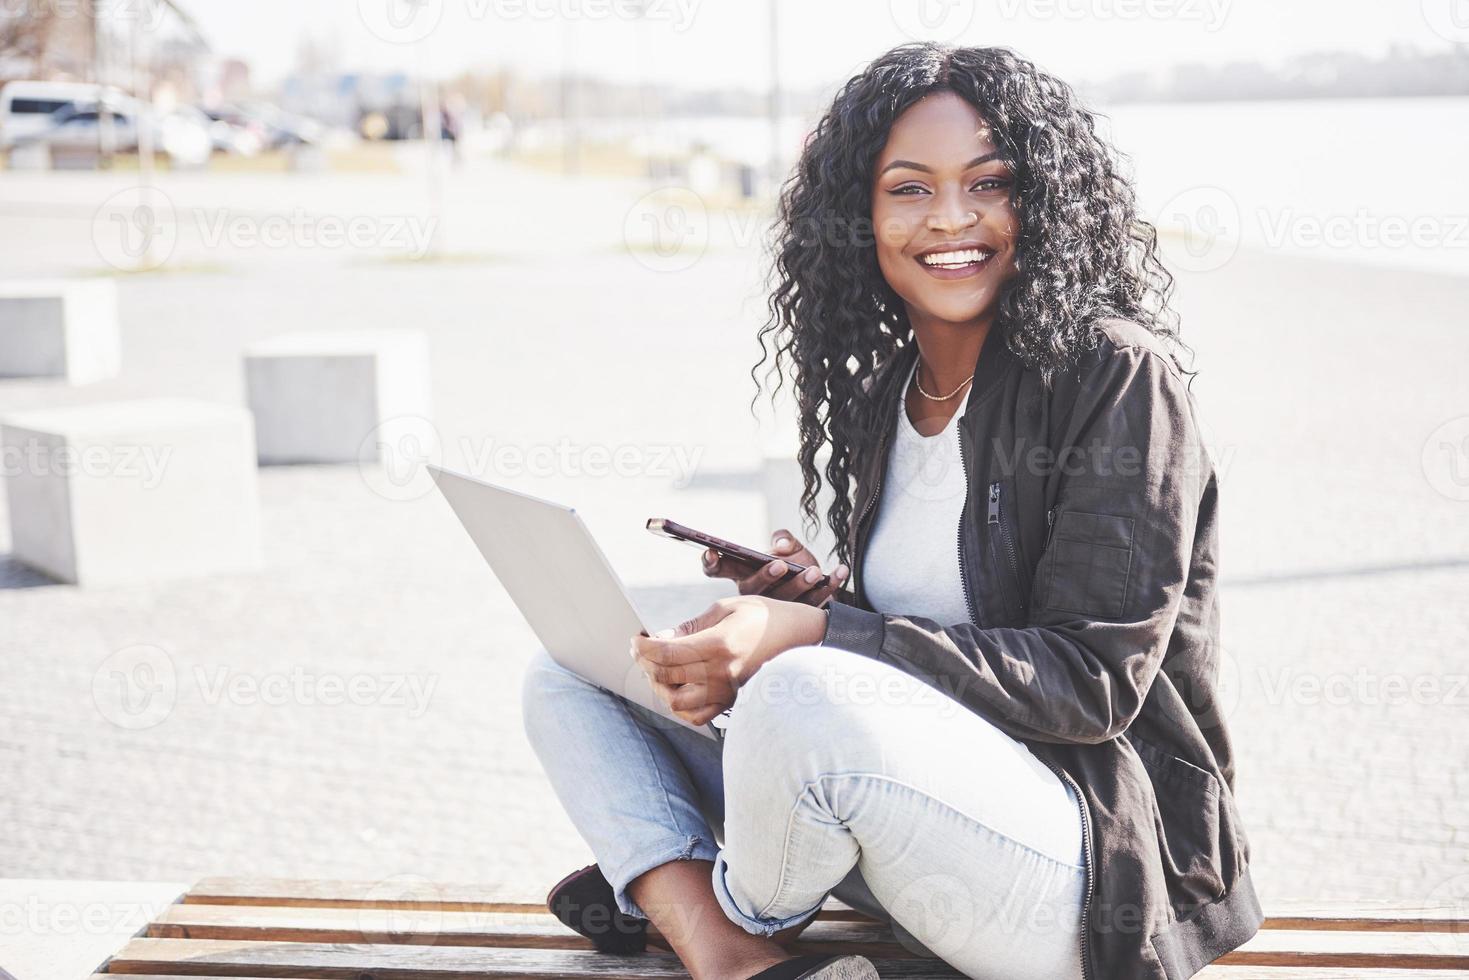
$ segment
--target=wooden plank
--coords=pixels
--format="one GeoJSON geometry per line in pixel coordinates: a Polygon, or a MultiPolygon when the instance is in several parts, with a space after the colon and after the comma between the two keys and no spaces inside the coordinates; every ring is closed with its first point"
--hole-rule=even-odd
{"type": "Polygon", "coordinates": [[[1469,911],[1463,904],[1434,906],[1384,901],[1321,902],[1299,900],[1272,903],[1268,910],[1264,929],[1415,932],[1469,932],[1469,911]]]}
{"type": "MultiPolygon", "coordinates": [[[[1469,971],[1414,971],[1367,969],[1359,969],[1348,972],[1337,970],[1322,970],[1310,968],[1208,966],[1196,976],[1195,980],[1469,980],[1469,971]]],[[[143,975],[133,974],[131,980],[177,980],[178,974],[167,976],[160,974],[143,975]]],[[[203,976],[195,975],[191,980],[244,980],[238,977],[203,976]]],[[[89,980],[116,980],[117,974],[94,974],[89,980]]],[[[293,980],[309,980],[309,978],[293,978],[293,980]]]]}
{"type": "MultiPolygon", "coordinates": [[[[469,912],[546,913],[544,892],[531,896],[523,886],[513,885],[458,883],[435,883],[413,878],[396,878],[375,882],[367,881],[218,877],[202,879],[181,898],[182,903],[195,904],[295,907],[394,908],[402,909],[425,908],[469,912]]],[[[876,921],[834,898],[828,898],[817,918],[838,921],[876,921]]]]}
{"type": "Polygon", "coordinates": [[[1411,970],[1359,968],[1347,970],[1309,967],[1276,967],[1211,965],[1196,974],[1194,980],[1469,980],[1469,971],[1448,970],[1420,971],[1411,970]]]}
{"type": "MultiPolygon", "coordinates": [[[[374,943],[591,950],[593,945],[547,913],[464,912],[425,908],[397,909],[324,907],[278,907],[188,904],[169,907],[146,929],[145,935],[160,938],[224,939],[332,943],[374,943]]],[[[804,930],[796,946],[802,952],[851,952],[904,959],[913,955],[899,945],[890,928],[872,920],[853,922],[817,920],[804,930]]],[[[656,929],[650,929],[650,940],[661,939],[656,929]]]]}
{"type": "MultiPolygon", "coordinates": [[[[505,901],[503,887],[469,884],[436,884],[412,878],[372,882],[218,878],[203,880],[149,929],[149,938],[251,943],[272,940],[303,944],[383,942],[398,948],[474,947],[531,954],[538,950],[581,955],[585,959],[543,964],[550,972],[525,975],[607,976],[605,959],[590,952],[590,944],[555,922],[539,901],[505,901]],[[556,973],[573,967],[583,973],[556,973]]],[[[1433,970],[1435,979],[1469,975],[1469,926],[1458,909],[1385,903],[1351,903],[1275,903],[1263,931],[1204,975],[1222,980],[1297,975],[1324,980],[1336,971],[1381,970],[1383,980],[1407,970],[1433,970]]],[[[833,899],[792,948],[800,952],[847,951],[930,969],[944,967],[936,960],[916,960],[896,943],[887,927],[833,899]]],[[[488,965],[489,977],[524,971],[525,962],[488,965]]],[[[634,959],[656,969],[656,957],[670,954],[652,951],[634,959]]],[[[656,929],[650,929],[650,943],[661,940],[656,929]]],[[[231,972],[251,964],[232,963],[231,972]]],[[[634,971],[631,975],[662,976],[634,971]]]]}
{"type": "Polygon", "coordinates": [[[1469,970],[1469,935],[1437,933],[1351,932],[1332,930],[1271,930],[1260,932],[1248,942],[1219,960],[1222,965],[1334,968],[1391,968],[1413,970],[1469,970]]]}
{"type": "MultiPolygon", "coordinates": [[[[433,908],[462,911],[545,913],[544,894],[529,891],[522,885],[433,883],[411,878],[387,879],[381,882],[217,877],[200,880],[180,901],[193,904],[306,907],[433,908]]],[[[1469,932],[1469,914],[1460,906],[1427,906],[1408,903],[1287,901],[1271,903],[1263,929],[1290,930],[1421,932],[1469,932]]],[[[834,921],[876,921],[831,897],[817,918],[834,921]]]]}
{"type": "Polygon", "coordinates": [[[170,907],[146,928],[145,935],[164,938],[229,939],[331,943],[365,943],[579,949],[591,950],[592,944],[547,913],[456,911],[428,908],[406,909],[201,905],[187,904],[170,907]]]}
{"type": "MultiPolygon", "coordinates": [[[[360,945],[140,938],[132,941],[106,965],[108,975],[279,978],[309,977],[313,980],[358,980],[367,974],[374,980],[465,980],[482,977],[573,978],[600,978],[604,980],[685,980],[689,976],[675,956],[667,953],[645,953],[623,958],[579,951],[412,945],[360,945]]],[[[873,961],[883,976],[895,980],[945,980],[962,976],[938,960],[893,959],[873,961]]]]}
{"type": "Polygon", "coordinates": [[[426,908],[471,912],[526,912],[545,911],[544,895],[534,896],[521,886],[439,883],[404,877],[379,881],[307,880],[260,878],[216,877],[201,880],[182,897],[181,902],[225,905],[372,908],[426,908]]]}

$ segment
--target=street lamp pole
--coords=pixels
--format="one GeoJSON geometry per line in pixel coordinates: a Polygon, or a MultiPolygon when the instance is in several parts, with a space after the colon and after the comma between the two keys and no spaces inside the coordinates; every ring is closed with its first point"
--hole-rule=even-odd
{"type": "Polygon", "coordinates": [[[780,58],[778,0],[768,0],[768,45],[770,53],[770,85],[768,111],[770,131],[769,180],[772,191],[778,187],[781,176],[781,157],[780,58]]]}
{"type": "MultiPolygon", "coordinates": [[[[445,211],[444,205],[445,181],[442,136],[442,109],[437,79],[430,70],[424,38],[413,43],[419,101],[420,135],[425,156],[430,229],[429,252],[438,255],[443,239],[441,224],[445,211]]],[[[422,7],[428,0],[409,0],[413,7],[422,7]]]]}

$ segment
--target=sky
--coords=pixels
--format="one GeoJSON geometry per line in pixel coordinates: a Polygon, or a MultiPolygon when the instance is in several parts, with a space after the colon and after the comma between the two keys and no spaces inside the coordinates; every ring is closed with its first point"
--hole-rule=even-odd
{"type": "MultiPolygon", "coordinates": [[[[504,67],[551,75],[573,65],[578,72],[607,78],[697,87],[742,85],[764,91],[771,73],[771,0],[193,0],[178,0],[194,16],[217,53],[249,61],[257,84],[269,86],[294,68],[303,37],[333,46],[344,69],[402,70],[442,77],[467,69],[488,70],[504,67]],[[632,13],[641,4],[648,8],[640,23],[632,13]]],[[[1007,45],[1072,82],[1105,79],[1126,71],[1246,59],[1274,62],[1308,50],[1383,52],[1392,42],[1439,50],[1469,38],[1462,0],[775,0],[781,81],[790,88],[834,86],[889,46],[913,39],[1007,45]]]]}

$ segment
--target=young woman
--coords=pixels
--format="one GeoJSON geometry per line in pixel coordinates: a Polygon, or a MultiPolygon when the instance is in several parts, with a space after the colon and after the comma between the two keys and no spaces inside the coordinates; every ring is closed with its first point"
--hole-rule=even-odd
{"type": "MultiPolygon", "coordinates": [[[[606,948],[637,948],[650,918],[696,978],[876,977],[862,957],[794,957],[782,946],[832,894],[888,922],[906,946],[980,978],[1182,979],[1250,937],[1262,922],[1233,791],[1233,757],[1217,698],[1217,486],[1186,383],[1153,227],[1138,218],[1130,185],[1069,87],[1005,49],[907,45],[885,54],[844,87],[810,139],[781,200],[770,320],[760,334],[776,373],[789,369],[799,404],[805,515],[813,521],[824,478],[834,499],[825,516],[838,544],[830,582],[783,582],[783,560],[754,573],[706,559],[706,573],[737,579],[741,591],[670,632],[631,639],[631,655],[681,718],[698,725],[731,708],[723,743],[702,738],[561,670],[542,653],[526,677],[526,728],[561,800],[598,860],[552,889],[552,910],[606,948]]],[[[781,530],[776,553],[812,565],[816,557],[781,530]]]]}

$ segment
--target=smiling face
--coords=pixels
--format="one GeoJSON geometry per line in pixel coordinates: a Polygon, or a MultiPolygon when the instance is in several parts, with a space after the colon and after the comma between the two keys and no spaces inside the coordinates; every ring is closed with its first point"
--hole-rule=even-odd
{"type": "Polygon", "coordinates": [[[989,125],[973,107],[953,92],[939,91],[924,97],[897,118],[876,164],[872,200],[878,264],[885,279],[907,305],[910,322],[937,321],[961,325],[979,324],[991,317],[1002,286],[1015,272],[1015,240],[1019,228],[1011,198],[1012,176],[990,136],[989,125]]]}

